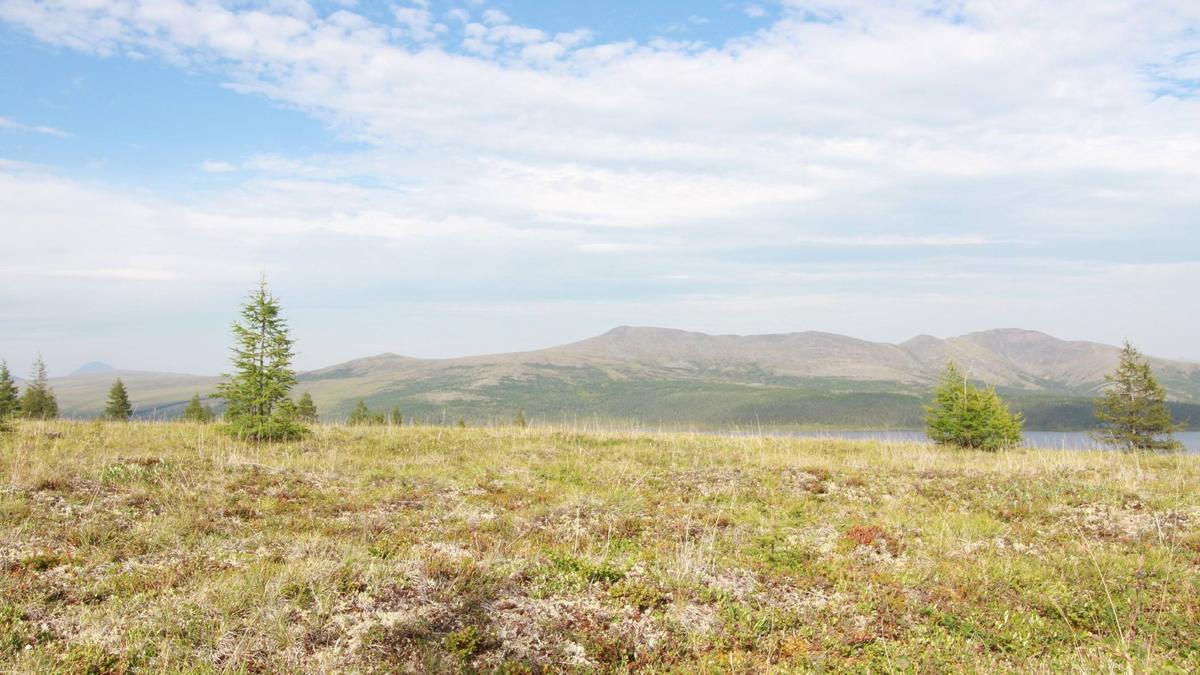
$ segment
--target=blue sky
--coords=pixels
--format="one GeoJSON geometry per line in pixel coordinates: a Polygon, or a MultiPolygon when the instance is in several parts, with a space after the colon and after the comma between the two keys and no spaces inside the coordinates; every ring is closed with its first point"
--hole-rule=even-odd
{"type": "Polygon", "coordinates": [[[531,348],[587,337],[619,324],[659,325],[714,332],[753,333],[817,329],[888,341],[1010,326],[1040,329],[1062,337],[1114,342],[1128,336],[1153,354],[1200,359],[1195,289],[1200,283],[1200,11],[1193,2],[997,3],[968,0],[705,2],[304,2],[0,0],[0,222],[6,246],[0,266],[0,353],[21,373],[39,351],[57,374],[96,358],[123,367],[208,373],[223,368],[228,326],[241,296],[266,271],[295,325],[303,368],[385,351],[436,357],[531,348]]]}

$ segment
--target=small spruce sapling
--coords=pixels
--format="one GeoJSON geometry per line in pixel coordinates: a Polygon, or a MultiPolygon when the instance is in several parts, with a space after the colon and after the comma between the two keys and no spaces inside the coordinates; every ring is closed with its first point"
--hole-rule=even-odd
{"type": "Polygon", "coordinates": [[[318,412],[310,392],[305,392],[301,397],[297,405],[297,415],[300,420],[306,423],[312,424],[317,422],[319,418],[318,412]]]}
{"type": "Polygon", "coordinates": [[[19,411],[19,391],[5,361],[0,360],[0,434],[13,431],[12,418],[16,416],[19,411]]]}
{"type": "Polygon", "coordinates": [[[347,421],[348,425],[357,426],[370,424],[372,415],[364,400],[359,398],[347,421]]]}
{"type": "Polygon", "coordinates": [[[59,409],[56,397],[48,382],[47,370],[40,354],[34,363],[32,379],[28,384],[20,400],[19,406],[21,416],[32,419],[53,419],[59,417],[59,409]]]}
{"type": "Polygon", "coordinates": [[[182,417],[183,421],[206,424],[212,422],[215,418],[215,414],[211,408],[206,404],[202,404],[199,394],[197,393],[192,398],[183,412],[182,417]]]}
{"type": "Polygon", "coordinates": [[[128,421],[133,415],[134,411],[129,398],[128,392],[122,380],[118,378],[110,389],[104,414],[107,419],[118,421],[128,421]]]}

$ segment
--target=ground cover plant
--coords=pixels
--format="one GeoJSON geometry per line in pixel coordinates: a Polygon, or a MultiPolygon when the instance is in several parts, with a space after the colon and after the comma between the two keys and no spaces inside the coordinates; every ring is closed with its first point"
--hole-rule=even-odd
{"type": "Polygon", "coordinates": [[[0,439],[0,671],[120,672],[695,671],[1196,671],[1200,665],[1200,462],[1197,456],[1025,450],[977,452],[916,445],[672,434],[586,433],[539,427],[316,426],[309,437],[284,443],[246,443],[208,424],[23,421],[0,439]]]}

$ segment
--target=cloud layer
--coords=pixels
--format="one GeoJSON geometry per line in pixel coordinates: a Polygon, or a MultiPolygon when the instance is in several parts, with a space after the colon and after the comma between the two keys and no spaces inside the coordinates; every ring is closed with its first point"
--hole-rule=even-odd
{"type": "MultiPolygon", "coordinates": [[[[25,263],[4,272],[39,284],[101,283],[150,285],[224,280],[263,267],[296,277],[323,268],[335,285],[385,303],[439,298],[422,321],[460,320],[480,337],[455,343],[466,350],[516,346],[492,324],[499,294],[559,317],[544,341],[638,320],[714,330],[832,329],[885,339],[1014,323],[1111,340],[1134,330],[1104,316],[1105,296],[1173,331],[1200,327],[1177,313],[1178,285],[1197,283],[1195,218],[1200,212],[1200,7],[1193,2],[785,2],[770,9],[779,18],[760,31],[713,44],[669,40],[601,42],[587,26],[560,33],[521,24],[497,8],[419,3],[379,12],[322,11],[297,0],[250,5],[176,0],[0,0],[0,18],[46,43],[103,58],[155,58],[189,73],[215,74],[234,90],[309,113],[363,149],[339,156],[213,156],[195,170],[227,179],[217,187],[147,195],[66,180],[56,167],[0,168],[0,219],[23,224],[15,246],[25,263]],[[108,218],[117,236],[88,239],[95,218],[108,218]],[[1165,298],[1147,308],[1141,292],[1165,298]]],[[[1187,354],[1182,336],[1146,335],[1160,351],[1187,354]]],[[[414,341],[415,352],[446,343],[434,335],[414,341]]],[[[745,12],[763,17],[768,3],[755,3],[745,12]]],[[[313,283],[289,282],[308,297],[313,283]]]]}

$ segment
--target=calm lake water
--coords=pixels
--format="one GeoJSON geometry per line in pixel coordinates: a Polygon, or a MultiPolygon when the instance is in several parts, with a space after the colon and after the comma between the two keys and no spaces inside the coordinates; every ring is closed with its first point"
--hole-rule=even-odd
{"type": "MultiPolygon", "coordinates": [[[[906,442],[929,442],[924,433],[919,431],[819,431],[817,432],[782,432],[778,434],[803,438],[839,438],[855,440],[876,440],[906,442]]],[[[1034,447],[1053,449],[1080,450],[1105,449],[1092,440],[1087,432],[1026,432],[1024,436],[1026,445],[1034,447]]],[[[1200,453],[1200,432],[1181,432],[1175,434],[1175,438],[1183,443],[1188,453],[1200,453]]]]}

